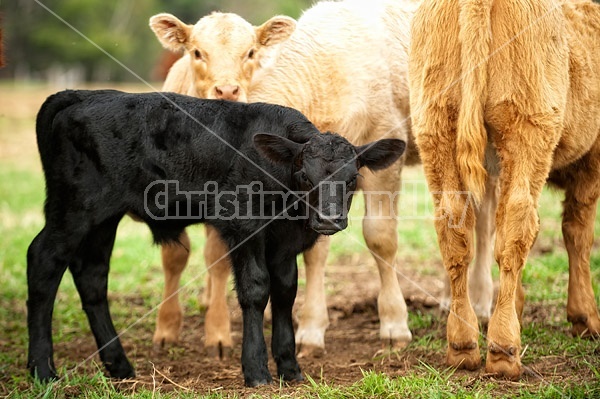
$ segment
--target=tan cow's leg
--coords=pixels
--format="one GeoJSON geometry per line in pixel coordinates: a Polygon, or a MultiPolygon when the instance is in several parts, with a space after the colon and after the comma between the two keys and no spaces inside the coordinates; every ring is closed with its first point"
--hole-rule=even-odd
{"type": "Polygon", "coordinates": [[[474,263],[470,271],[469,280],[469,295],[475,312],[481,322],[487,323],[491,315],[494,289],[491,273],[491,266],[493,262],[493,243],[495,235],[495,213],[497,206],[497,185],[498,177],[489,175],[486,184],[486,191],[481,204],[476,213],[476,253],[474,263]]]}
{"type": "Polygon", "coordinates": [[[188,260],[191,247],[190,240],[188,235],[184,230],[179,237],[179,243],[173,243],[162,245],[161,249],[163,270],[165,278],[165,285],[163,295],[163,301],[159,308],[153,342],[155,346],[163,346],[168,343],[173,343],[178,341],[183,323],[183,313],[179,301],[178,291],[181,274],[185,268],[188,260]]]}
{"type": "Polygon", "coordinates": [[[298,321],[298,327],[296,333],[296,342],[298,353],[298,357],[304,357],[311,356],[318,357],[323,355],[325,350],[324,336],[325,331],[329,324],[329,320],[326,302],[325,285],[325,266],[329,250],[330,238],[325,236],[321,236],[315,245],[310,250],[303,252],[306,274],[306,287],[303,306],[299,314],[298,321]]]}
{"type": "Polygon", "coordinates": [[[500,195],[497,216],[497,238],[495,254],[500,270],[500,285],[496,306],[489,323],[488,332],[488,351],[485,371],[513,379],[519,377],[521,372],[520,350],[521,346],[519,316],[522,311],[523,301],[520,278],[531,247],[539,231],[538,202],[551,165],[553,150],[557,140],[558,134],[553,124],[555,116],[538,114],[534,124],[530,122],[527,117],[519,114],[516,106],[505,103],[494,108],[491,114],[496,118],[491,120],[498,132],[493,138],[501,160],[500,195]]]}
{"type": "Polygon", "coordinates": [[[454,110],[449,107],[434,106],[427,120],[415,119],[419,133],[417,139],[429,188],[434,198],[435,210],[435,224],[442,260],[449,279],[452,299],[447,324],[447,363],[452,366],[473,370],[480,366],[481,360],[478,343],[479,329],[476,315],[471,305],[468,293],[468,268],[473,256],[473,233],[475,221],[473,205],[468,194],[463,191],[455,162],[455,147],[447,142],[448,138],[453,138],[455,134],[452,117],[454,110]]]}
{"type": "Polygon", "coordinates": [[[208,305],[205,317],[205,346],[208,356],[216,358],[225,358],[231,355],[233,345],[230,330],[230,318],[227,303],[227,287],[228,279],[231,273],[231,267],[228,255],[229,249],[220,236],[217,230],[207,224],[206,229],[207,239],[204,252],[205,264],[208,269],[209,290],[208,305]]]}
{"type": "Polygon", "coordinates": [[[568,320],[573,324],[572,333],[576,336],[600,336],[600,321],[591,281],[590,268],[590,256],[593,243],[594,225],[598,198],[600,194],[600,177],[596,171],[589,168],[581,168],[576,177],[565,182],[566,196],[564,207],[562,227],[563,235],[569,259],[569,277],[567,311],[568,320]]]}
{"type": "Polygon", "coordinates": [[[396,164],[386,170],[374,173],[368,170],[361,170],[361,174],[364,176],[360,183],[360,188],[364,191],[365,201],[365,216],[363,220],[363,234],[368,247],[375,259],[378,268],[381,286],[378,298],[378,311],[380,322],[380,335],[384,348],[393,350],[404,348],[413,338],[408,326],[408,314],[406,305],[397,277],[395,261],[398,243],[397,229],[398,201],[398,192],[400,185],[400,166],[396,164]]]}

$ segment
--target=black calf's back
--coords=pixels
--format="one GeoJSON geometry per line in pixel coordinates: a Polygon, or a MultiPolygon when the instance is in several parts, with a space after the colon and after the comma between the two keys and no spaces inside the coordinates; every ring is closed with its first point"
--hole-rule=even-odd
{"type": "MultiPolygon", "coordinates": [[[[235,190],[235,185],[253,181],[263,182],[265,190],[281,190],[289,176],[282,170],[258,155],[252,143],[253,133],[268,133],[285,137],[299,137],[303,140],[319,132],[300,113],[292,109],[264,104],[248,104],[211,100],[202,100],[170,93],[131,94],[108,90],[104,91],[64,91],[49,97],[38,114],[37,134],[40,153],[47,181],[47,189],[53,200],[47,203],[46,216],[51,218],[55,212],[59,218],[65,210],[52,208],[54,204],[62,205],[66,201],[53,199],[71,196],[70,209],[83,208],[98,220],[131,212],[150,224],[157,240],[176,238],[177,230],[192,222],[199,222],[197,215],[191,220],[180,220],[162,224],[149,217],[141,194],[155,181],[177,181],[179,192],[196,192],[204,188],[206,182],[218,182],[220,191],[235,190]]],[[[153,216],[164,216],[155,208],[153,216]]]]}

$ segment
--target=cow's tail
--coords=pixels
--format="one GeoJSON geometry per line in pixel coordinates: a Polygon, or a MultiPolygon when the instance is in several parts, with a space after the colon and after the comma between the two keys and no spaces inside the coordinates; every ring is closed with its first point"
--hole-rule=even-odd
{"type": "Polygon", "coordinates": [[[461,101],[458,118],[456,147],[458,168],[461,179],[465,187],[471,194],[477,203],[481,201],[484,192],[487,175],[484,164],[485,149],[487,144],[487,135],[484,125],[484,106],[487,95],[487,60],[490,53],[491,19],[491,7],[494,0],[459,0],[459,41],[461,45],[461,101]]]}
{"type": "Polygon", "coordinates": [[[53,128],[57,114],[68,107],[81,101],[81,91],[66,90],[49,96],[42,105],[36,117],[36,134],[37,142],[43,166],[50,152],[54,152],[53,149],[56,149],[59,144],[53,136],[53,128]]]}

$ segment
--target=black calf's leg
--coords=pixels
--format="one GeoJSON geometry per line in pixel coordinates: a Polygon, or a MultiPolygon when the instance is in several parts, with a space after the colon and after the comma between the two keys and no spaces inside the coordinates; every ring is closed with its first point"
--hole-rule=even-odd
{"type": "Polygon", "coordinates": [[[242,369],[246,386],[255,386],[267,384],[272,382],[272,377],[268,369],[268,356],[263,331],[263,316],[269,295],[269,275],[263,258],[256,255],[263,253],[259,243],[248,243],[242,247],[235,250],[231,255],[238,299],[243,315],[242,369]]]}
{"type": "Polygon", "coordinates": [[[78,252],[77,260],[70,265],[74,280],[98,347],[100,351],[100,358],[112,377],[117,378],[125,378],[134,377],[135,373],[125,354],[112,322],[107,299],[107,287],[110,257],[112,252],[118,220],[111,220],[94,229],[85,239],[78,252]]]}
{"type": "Polygon", "coordinates": [[[269,265],[269,269],[271,278],[271,301],[273,334],[271,347],[273,356],[276,362],[277,366],[278,375],[287,381],[301,381],[303,378],[295,354],[295,342],[292,317],[292,309],[295,299],[297,291],[297,266],[296,259],[294,258],[285,262],[269,265]]]}
{"type": "Polygon", "coordinates": [[[42,381],[46,381],[57,378],[56,372],[53,360],[52,333],[51,328],[53,308],[57,290],[67,265],[66,259],[60,257],[58,250],[49,238],[49,236],[45,227],[32,242],[28,248],[27,257],[27,270],[28,292],[27,308],[28,308],[27,320],[29,336],[29,349],[27,366],[34,377],[42,381]]]}

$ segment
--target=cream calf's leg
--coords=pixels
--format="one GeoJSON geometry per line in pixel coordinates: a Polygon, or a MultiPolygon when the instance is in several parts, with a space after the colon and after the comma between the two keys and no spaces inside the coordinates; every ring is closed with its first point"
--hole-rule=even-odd
{"type": "Polygon", "coordinates": [[[166,244],[161,247],[163,271],[165,278],[165,285],[163,295],[163,301],[159,307],[153,341],[154,345],[158,347],[164,346],[165,344],[177,342],[183,325],[183,312],[179,300],[178,292],[181,274],[185,268],[189,257],[190,248],[190,240],[188,235],[184,230],[179,237],[179,243],[174,243],[166,244]]]}
{"type": "Polygon", "coordinates": [[[590,264],[590,256],[593,243],[594,227],[598,198],[600,194],[600,177],[596,171],[582,166],[576,175],[579,180],[574,177],[565,182],[566,188],[562,226],[563,236],[569,259],[569,277],[567,311],[568,320],[572,323],[572,332],[574,336],[595,337],[600,336],[600,320],[591,281],[590,264]]]}
{"type": "Polygon", "coordinates": [[[384,348],[395,350],[404,348],[413,338],[408,326],[408,314],[406,304],[397,277],[395,261],[398,243],[397,229],[398,201],[398,192],[400,184],[399,170],[400,166],[396,164],[385,170],[376,173],[366,170],[360,170],[364,177],[360,183],[360,187],[364,191],[366,212],[363,221],[363,234],[368,247],[374,257],[377,264],[381,286],[378,298],[378,310],[380,322],[380,336],[384,348]]]}
{"type": "MultiPolygon", "coordinates": [[[[487,324],[491,315],[493,300],[493,282],[491,272],[491,267],[494,260],[493,255],[493,244],[495,236],[495,212],[497,205],[497,199],[498,195],[497,191],[498,177],[489,175],[486,184],[486,192],[482,202],[476,212],[476,223],[475,227],[476,235],[476,252],[475,259],[469,273],[469,293],[471,302],[474,310],[480,322],[487,324]]],[[[444,287],[440,301],[440,309],[445,312],[450,310],[451,295],[450,282],[447,274],[444,278],[444,287]]]]}
{"type": "Polygon", "coordinates": [[[204,252],[205,264],[207,268],[209,284],[208,305],[205,317],[205,346],[208,356],[215,358],[226,358],[231,355],[233,343],[231,338],[230,317],[227,302],[227,289],[228,279],[231,273],[230,261],[228,255],[229,249],[220,236],[217,230],[207,224],[206,229],[207,239],[204,252]]]}
{"type": "Polygon", "coordinates": [[[298,327],[295,335],[298,357],[304,357],[311,356],[318,357],[324,354],[325,348],[324,335],[329,324],[329,320],[326,301],[325,286],[325,266],[329,250],[330,238],[325,236],[321,236],[315,245],[310,250],[303,252],[306,274],[306,283],[305,300],[298,318],[298,327]]]}
{"type": "Polygon", "coordinates": [[[480,206],[476,213],[476,251],[475,260],[470,270],[469,281],[469,291],[470,299],[476,314],[480,321],[484,324],[488,322],[491,315],[494,291],[491,270],[491,266],[494,260],[493,255],[493,243],[495,236],[495,213],[497,206],[497,184],[498,178],[489,174],[486,183],[486,191],[484,197],[480,206]]]}

